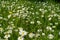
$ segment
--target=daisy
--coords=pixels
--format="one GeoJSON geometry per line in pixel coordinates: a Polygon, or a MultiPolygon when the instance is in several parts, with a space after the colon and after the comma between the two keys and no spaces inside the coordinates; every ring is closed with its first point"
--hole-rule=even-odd
{"type": "Polygon", "coordinates": [[[24,40],[24,38],[19,36],[18,39],[19,40],[24,40]]]}
{"type": "Polygon", "coordinates": [[[36,32],[35,37],[39,37],[40,35],[41,34],[37,33],[36,32]]]}
{"type": "Polygon", "coordinates": [[[49,39],[53,39],[54,37],[54,35],[50,34],[48,36],[49,39]]]}
{"type": "Polygon", "coordinates": [[[34,24],[34,21],[29,22],[32,24],[34,24]]]}
{"type": "Polygon", "coordinates": [[[29,33],[23,30],[18,32],[20,33],[19,34],[22,36],[28,35],[26,34],[29,33]]]}
{"type": "Polygon", "coordinates": [[[23,31],[23,28],[21,27],[18,28],[19,31],[23,31]]]}
{"type": "Polygon", "coordinates": [[[3,32],[3,28],[0,28],[0,32],[2,33],[3,32]]]}
{"type": "Polygon", "coordinates": [[[37,21],[38,25],[42,23],[39,21],[37,21]]]}
{"type": "Polygon", "coordinates": [[[10,15],[12,14],[8,15],[8,19],[13,15],[10,15]]]}
{"type": "Polygon", "coordinates": [[[4,38],[7,39],[10,37],[10,34],[5,34],[4,38]]]}
{"type": "Polygon", "coordinates": [[[35,35],[34,33],[29,33],[29,38],[33,38],[35,35]]]}
{"type": "Polygon", "coordinates": [[[42,36],[45,36],[45,33],[42,33],[42,36]]]}
{"type": "Polygon", "coordinates": [[[47,31],[51,30],[50,31],[53,29],[49,26],[46,27],[47,31]]]}

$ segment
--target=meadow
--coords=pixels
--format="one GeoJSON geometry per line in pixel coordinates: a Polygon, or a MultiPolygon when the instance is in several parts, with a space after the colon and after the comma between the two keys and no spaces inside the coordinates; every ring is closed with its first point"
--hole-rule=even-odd
{"type": "Polygon", "coordinates": [[[39,2],[41,1],[37,2],[36,1],[34,2],[29,1],[25,0],[27,1],[21,0],[0,0],[0,40],[60,40],[60,4],[58,3],[50,2],[46,1],[48,2],[39,2]]]}

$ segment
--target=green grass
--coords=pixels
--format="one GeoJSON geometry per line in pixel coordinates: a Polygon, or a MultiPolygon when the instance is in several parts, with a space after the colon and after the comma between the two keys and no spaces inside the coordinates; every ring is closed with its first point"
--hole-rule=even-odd
{"type": "Polygon", "coordinates": [[[25,36],[23,36],[24,40],[60,40],[60,33],[59,35],[60,29],[60,4],[58,4],[50,2],[36,2],[24,1],[18,0],[20,1],[13,1],[15,0],[11,1],[3,1],[1,0],[0,3],[0,36],[2,40],[5,40],[7,38],[4,38],[6,34],[7,36],[9,33],[10,37],[6,36],[8,37],[8,40],[18,40],[18,37],[22,35],[19,34],[19,31],[20,33],[19,28],[23,28],[23,32],[24,30],[28,32],[29,33],[25,36]],[[35,34],[34,38],[33,36],[31,39],[29,36],[30,32],[31,33],[35,34]],[[49,36],[47,35],[52,34],[52,39],[50,39],[51,35],[49,36]],[[36,36],[35,38],[36,34],[40,34],[37,38],[36,36]],[[39,29],[40,32],[38,32],[39,29]],[[41,30],[42,28],[42,32],[41,30]],[[55,26],[57,27],[54,27],[55,26]]]}

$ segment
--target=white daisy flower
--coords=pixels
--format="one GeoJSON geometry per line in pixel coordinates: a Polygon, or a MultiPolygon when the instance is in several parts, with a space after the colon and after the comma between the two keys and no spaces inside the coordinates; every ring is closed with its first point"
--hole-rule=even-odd
{"type": "Polygon", "coordinates": [[[12,30],[8,30],[7,33],[12,33],[12,30]]]}
{"type": "Polygon", "coordinates": [[[8,27],[6,29],[12,30],[14,28],[8,25],[8,27]]]}
{"type": "Polygon", "coordinates": [[[36,32],[35,37],[39,37],[40,35],[41,34],[37,33],[36,32]]]}
{"type": "Polygon", "coordinates": [[[56,26],[52,26],[52,28],[56,28],[56,26]]]}
{"type": "Polygon", "coordinates": [[[42,29],[38,29],[37,32],[42,32],[42,29]]]}
{"type": "Polygon", "coordinates": [[[3,19],[3,17],[0,17],[0,19],[3,19]]]}
{"type": "Polygon", "coordinates": [[[7,39],[10,37],[10,34],[5,34],[4,38],[7,39]]]}
{"type": "Polygon", "coordinates": [[[18,6],[18,9],[22,7],[18,6]]]}
{"type": "Polygon", "coordinates": [[[54,35],[50,34],[48,36],[49,39],[53,39],[54,37],[54,35]]]}
{"type": "Polygon", "coordinates": [[[52,19],[51,16],[48,20],[50,21],[52,19]]]}
{"type": "Polygon", "coordinates": [[[32,24],[34,24],[34,21],[29,22],[32,24]]]}
{"type": "Polygon", "coordinates": [[[18,27],[19,31],[23,31],[23,28],[22,27],[18,27]]]}
{"type": "Polygon", "coordinates": [[[42,23],[39,21],[37,21],[38,25],[42,23]]]}
{"type": "Polygon", "coordinates": [[[47,31],[51,30],[53,29],[49,26],[46,27],[47,31]]]}
{"type": "Polygon", "coordinates": [[[3,32],[3,28],[0,28],[0,32],[2,33],[3,32]]]}
{"type": "Polygon", "coordinates": [[[24,40],[24,38],[22,37],[18,37],[18,40],[24,40]]]}
{"type": "Polygon", "coordinates": [[[45,33],[42,33],[42,36],[45,36],[45,33]]]}
{"type": "Polygon", "coordinates": [[[10,15],[12,14],[8,15],[8,19],[13,15],[10,15]]]}
{"type": "Polygon", "coordinates": [[[58,22],[55,22],[55,25],[58,25],[58,22]]]}
{"type": "Polygon", "coordinates": [[[39,11],[43,11],[45,9],[41,9],[40,7],[39,11]]]}
{"type": "Polygon", "coordinates": [[[51,12],[54,13],[56,12],[52,10],[51,12]]]}
{"type": "Polygon", "coordinates": [[[29,38],[33,38],[35,35],[34,33],[29,33],[29,38]]]}
{"type": "Polygon", "coordinates": [[[19,31],[19,33],[22,37],[23,36],[27,35],[28,32],[27,32],[23,30],[24,31],[19,31]]]}

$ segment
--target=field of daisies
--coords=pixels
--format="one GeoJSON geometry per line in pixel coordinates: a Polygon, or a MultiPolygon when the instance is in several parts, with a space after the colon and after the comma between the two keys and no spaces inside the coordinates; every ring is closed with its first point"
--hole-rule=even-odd
{"type": "Polygon", "coordinates": [[[12,1],[9,0],[5,1],[7,0],[3,1],[5,0],[0,0],[0,40],[60,40],[60,4],[48,2],[39,2],[41,1],[37,2],[26,1],[16,0],[10,0],[12,1]]]}

